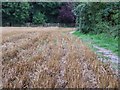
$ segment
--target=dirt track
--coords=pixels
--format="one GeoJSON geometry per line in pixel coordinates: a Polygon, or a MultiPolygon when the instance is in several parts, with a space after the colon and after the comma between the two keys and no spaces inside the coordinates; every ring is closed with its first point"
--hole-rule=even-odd
{"type": "Polygon", "coordinates": [[[3,80],[3,87],[8,88],[16,87],[19,88],[23,88],[27,87],[32,88],[86,88],[116,88],[118,87],[118,83],[116,75],[114,75],[108,65],[102,63],[102,62],[98,61],[96,55],[87,48],[78,38],[71,35],[72,34],[70,34],[66,32],[71,31],[74,29],[68,28],[64,29],[66,28],[50,27],[52,28],[3,28],[2,39],[2,56],[3,60],[2,63],[4,67],[3,68],[3,72],[2,76],[3,80]]]}

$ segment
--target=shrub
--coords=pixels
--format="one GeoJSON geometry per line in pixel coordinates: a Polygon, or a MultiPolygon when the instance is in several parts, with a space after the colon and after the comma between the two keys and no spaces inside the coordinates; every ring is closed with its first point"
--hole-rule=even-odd
{"type": "Polygon", "coordinates": [[[116,26],[110,28],[110,35],[116,38],[117,37],[118,38],[120,34],[119,29],[120,31],[120,25],[116,25],[116,26]]]}
{"type": "Polygon", "coordinates": [[[118,31],[120,27],[119,23],[120,21],[119,17],[120,15],[119,8],[120,10],[120,3],[78,3],[80,4],[76,6],[74,10],[74,14],[75,13],[77,17],[76,21],[77,25],[79,31],[83,33],[96,33],[94,34],[98,33],[96,34],[102,33],[106,33],[110,35],[108,36],[112,36],[117,37],[118,35],[118,31]]]}
{"type": "Polygon", "coordinates": [[[59,11],[58,20],[62,23],[68,24],[69,23],[75,23],[75,16],[73,12],[72,13],[72,8],[71,4],[66,3],[65,5],[61,6],[60,10],[59,11]]]}
{"type": "Polygon", "coordinates": [[[45,22],[45,15],[40,12],[36,12],[38,13],[34,14],[33,19],[33,23],[36,24],[44,24],[45,22]]]}
{"type": "Polygon", "coordinates": [[[102,22],[100,22],[96,24],[93,28],[92,34],[93,33],[97,34],[102,33],[108,33],[110,29],[110,25],[109,27],[108,23],[102,22]]]}
{"type": "Polygon", "coordinates": [[[120,27],[120,25],[111,26],[109,23],[105,22],[100,22],[96,24],[94,28],[93,26],[93,30],[92,33],[97,34],[104,33],[108,34],[108,35],[116,38],[117,36],[118,38],[120,27]]]}
{"type": "Polygon", "coordinates": [[[10,25],[10,26],[25,24],[25,23],[29,17],[29,12],[30,6],[28,2],[20,3],[22,2],[3,2],[2,5],[2,10],[1,8],[2,12],[2,22],[3,26],[10,25]]]}

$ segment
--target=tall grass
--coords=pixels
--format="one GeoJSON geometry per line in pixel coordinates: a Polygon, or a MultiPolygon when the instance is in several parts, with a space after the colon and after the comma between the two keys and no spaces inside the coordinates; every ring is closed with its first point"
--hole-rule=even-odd
{"type": "Polygon", "coordinates": [[[111,37],[108,35],[103,33],[101,34],[83,34],[78,31],[74,32],[73,34],[79,37],[85,42],[89,45],[91,46],[92,45],[96,45],[107,49],[112,51],[113,53],[118,54],[118,40],[120,39],[116,38],[116,39],[112,37],[111,37]]]}

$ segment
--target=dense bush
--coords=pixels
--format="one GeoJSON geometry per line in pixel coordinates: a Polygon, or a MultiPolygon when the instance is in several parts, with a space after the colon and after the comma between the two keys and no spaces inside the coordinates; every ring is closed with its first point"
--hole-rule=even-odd
{"type": "Polygon", "coordinates": [[[59,14],[58,18],[61,23],[67,23],[65,24],[70,23],[74,23],[75,21],[75,16],[73,12],[72,11],[72,5],[68,3],[67,3],[62,6],[61,7],[59,10],[59,14]]]}
{"type": "Polygon", "coordinates": [[[7,26],[8,25],[12,26],[14,25],[18,25],[16,24],[22,25],[26,23],[38,24],[42,24],[46,22],[47,23],[73,23],[75,20],[75,18],[72,12],[72,7],[73,9],[72,5],[71,7],[72,3],[70,4],[71,3],[57,2],[26,2],[22,3],[18,2],[3,2],[2,5],[2,13],[3,25],[7,26]]]}
{"type": "Polygon", "coordinates": [[[3,18],[2,23],[3,25],[7,25],[7,24],[11,26],[11,25],[20,24],[24,24],[27,20],[29,16],[29,7],[30,9],[29,3],[25,2],[26,3],[14,2],[6,2],[2,3],[2,20],[3,18]]]}
{"type": "Polygon", "coordinates": [[[57,22],[57,17],[59,12],[58,9],[61,5],[61,3],[57,2],[34,2],[30,3],[33,8],[32,7],[33,13],[39,12],[43,13],[46,17],[46,22],[52,23],[57,22]]]}
{"type": "Polygon", "coordinates": [[[99,22],[96,24],[95,25],[92,32],[93,33],[97,34],[102,33],[109,33],[110,27],[108,24],[108,23],[103,22],[99,22]]]}
{"type": "Polygon", "coordinates": [[[36,24],[44,24],[45,22],[45,18],[44,14],[43,14],[39,12],[38,11],[35,15],[34,13],[33,19],[33,23],[36,24]]]}
{"type": "Polygon", "coordinates": [[[114,37],[118,36],[119,27],[120,21],[120,11],[119,13],[120,7],[120,2],[104,3],[90,2],[92,3],[80,3],[77,5],[76,6],[74,10],[74,14],[75,13],[77,17],[77,21],[76,21],[78,29],[79,30],[84,33],[96,33],[94,34],[98,33],[96,34],[102,33],[106,33],[110,35],[113,35],[114,37]]]}
{"type": "Polygon", "coordinates": [[[108,34],[114,37],[118,37],[120,34],[120,25],[116,25],[110,28],[110,34],[108,34]]]}

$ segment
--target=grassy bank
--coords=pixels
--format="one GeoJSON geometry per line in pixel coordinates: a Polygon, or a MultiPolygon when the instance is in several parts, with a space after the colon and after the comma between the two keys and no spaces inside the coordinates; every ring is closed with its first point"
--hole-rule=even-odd
{"type": "Polygon", "coordinates": [[[96,45],[104,48],[110,50],[114,53],[117,54],[118,52],[118,39],[115,39],[111,37],[106,35],[107,34],[96,34],[98,35],[90,34],[83,34],[78,31],[74,32],[73,34],[79,37],[86,43],[87,43],[88,46],[91,47],[94,45],[96,45]]]}

